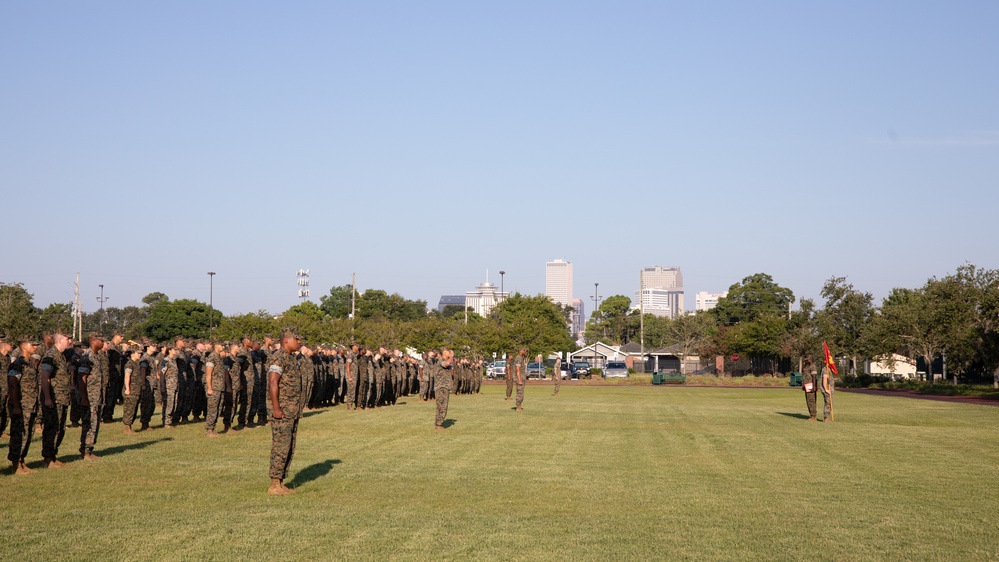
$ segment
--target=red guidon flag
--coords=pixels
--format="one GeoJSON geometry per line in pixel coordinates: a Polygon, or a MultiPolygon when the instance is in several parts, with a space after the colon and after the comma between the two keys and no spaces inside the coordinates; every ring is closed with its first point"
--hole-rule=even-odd
{"type": "Polygon", "coordinates": [[[825,359],[825,365],[836,375],[838,375],[838,370],[832,357],[828,346],[826,342],[823,342],[825,359]]]}

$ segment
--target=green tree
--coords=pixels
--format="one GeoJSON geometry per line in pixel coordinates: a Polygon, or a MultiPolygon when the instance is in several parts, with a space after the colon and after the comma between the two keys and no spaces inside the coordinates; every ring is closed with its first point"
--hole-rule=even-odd
{"type": "Polygon", "coordinates": [[[324,295],[320,297],[320,307],[324,313],[332,318],[348,318],[351,311],[351,306],[353,294],[353,289],[352,285],[344,285],[342,286],[335,286],[331,288],[328,295],[324,295]]]}
{"type": "MultiPolygon", "coordinates": [[[[684,361],[687,356],[698,354],[705,346],[716,329],[716,323],[713,316],[704,312],[700,312],[693,315],[681,315],[666,322],[664,328],[664,342],[668,345],[675,345],[679,348],[681,356],[681,372],[684,368],[684,361]]],[[[646,331],[649,329],[647,320],[646,331]]]]}
{"type": "Polygon", "coordinates": [[[856,375],[857,369],[858,357],[869,357],[871,345],[869,330],[875,313],[872,293],[863,293],[856,290],[852,284],[847,283],[845,277],[832,277],[824,284],[821,295],[826,301],[823,309],[816,314],[815,320],[821,337],[831,346],[834,353],[846,355],[851,358],[851,374],[856,375]]]}
{"type": "Polygon", "coordinates": [[[810,299],[801,299],[799,310],[794,311],[786,323],[787,333],[784,344],[780,350],[782,355],[797,360],[796,369],[800,371],[802,367],[804,357],[811,355],[815,357],[821,346],[821,342],[816,315],[814,302],[810,299]]]}
{"type": "Polygon", "coordinates": [[[152,306],[158,303],[163,302],[169,302],[169,299],[167,295],[161,292],[153,292],[148,294],[142,298],[142,303],[148,306],[152,306]]]}
{"type": "Polygon", "coordinates": [[[39,313],[39,326],[42,331],[57,331],[68,335],[72,332],[73,322],[72,312],[73,308],[72,303],[52,303],[39,313]]]}
{"type": "MultiPolygon", "coordinates": [[[[150,306],[146,321],[142,324],[141,333],[155,341],[166,341],[177,336],[182,336],[190,338],[207,338],[209,334],[209,305],[190,299],[181,299],[175,301],[159,300],[150,306]]],[[[215,318],[221,319],[222,315],[216,310],[214,314],[215,318]]]]}
{"type": "Polygon", "coordinates": [[[628,297],[621,295],[615,295],[606,298],[587,324],[585,332],[585,338],[588,343],[593,343],[599,340],[611,344],[623,344],[629,342],[637,332],[637,323],[640,319],[637,310],[633,315],[629,311],[632,302],[628,297]]]}
{"type": "Polygon", "coordinates": [[[501,329],[497,328],[498,332],[494,349],[483,349],[482,352],[507,352],[524,346],[532,357],[539,353],[544,354],[560,351],[572,350],[575,346],[566,326],[563,313],[559,306],[544,295],[530,297],[515,293],[491,310],[490,319],[496,322],[502,314],[503,324],[501,329]]]}
{"type": "Polygon", "coordinates": [[[727,296],[720,299],[717,306],[710,311],[722,325],[732,325],[747,321],[751,321],[766,315],[778,317],[787,315],[795,299],[792,290],[777,285],[769,274],[758,273],[744,278],[740,283],[734,284],[729,288],[727,296]]]}
{"type": "Polygon", "coordinates": [[[40,333],[38,312],[33,303],[33,295],[27,292],[21,283],[0,283],[0,333],[6,334],[10,341],[15,341],[21,337],[35,337],[40,333]]]}

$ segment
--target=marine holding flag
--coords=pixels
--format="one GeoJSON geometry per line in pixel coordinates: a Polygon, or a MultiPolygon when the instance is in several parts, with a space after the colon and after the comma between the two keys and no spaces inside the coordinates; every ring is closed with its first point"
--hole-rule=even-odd
{"type": "Polygon", "coordinates": [[[834,421],[834,413],[832,403],[832,396],[834,389],[834,375],[838,375],[838,370],[832,357],[827,343],[823,342],[825,361],[821,372],[820,383],[820,389],[822,393],[824,401],[824,417],[823,421],[828,423],[834,421]]]}

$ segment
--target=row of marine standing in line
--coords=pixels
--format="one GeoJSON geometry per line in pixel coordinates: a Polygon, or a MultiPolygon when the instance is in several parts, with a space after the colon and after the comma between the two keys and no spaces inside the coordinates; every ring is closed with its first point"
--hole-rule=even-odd
{"type": "Polygon", "coordinates": [[[66,434],[66,423],[71,408],[76,407],[76,425],[81,427],[79,452],[84,460],[97,460],[93,451],[99,434],[108,380],[108,366],[103,337],[92,334],[85,350],[62,333],[54,333],[43,339],[21,338],[16,347],[0,336],[0,364],[6,374],[2,396],[4,416],[0,420],[0,433],[10,424],[10,441],[8,445],[8,458],[16,474],[28,474],[34,471],[25,465],[36,423],[41,420],[43,467],[48,468],[62,467],[57,455],[66,434]]]}

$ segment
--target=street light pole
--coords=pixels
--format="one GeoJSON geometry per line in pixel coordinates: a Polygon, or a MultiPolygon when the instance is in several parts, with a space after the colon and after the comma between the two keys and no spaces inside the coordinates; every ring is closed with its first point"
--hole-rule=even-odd
{"type": "MultiPolygon", "coordinates": [[[[501,283],[500,302],[505,301],[504,285],[504,281],[505,271],[501,269],[499,272],[501,276],[501,283]]],[[[503,310],[501,307],[500,312],[500,319],[499,323],[502,327],[503,319],[503,310]]]]}
{"type": "Polygon", "coordinates": [[[210,271],[208,274],[210,278],[210,314],[209,318],[210,322],[210,330],[209,339],[212,339],[213,335],[213,278],[216,273],[214,271],[210,271]]]}
{"type": "MultiPolygon", "coordinates": [[[[103,311],[103,305],[110,297],[104,298],[104,285],[99,283],[100,293],[100,297],[97,298],[100,304],[100,332],[103,337],[104,333],[105,317],[103,311]]],[[[82,329],[81,334],[82,336],[82,329]]]]}

